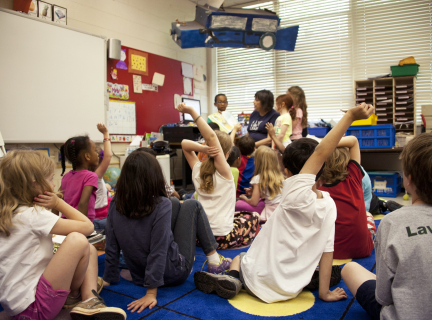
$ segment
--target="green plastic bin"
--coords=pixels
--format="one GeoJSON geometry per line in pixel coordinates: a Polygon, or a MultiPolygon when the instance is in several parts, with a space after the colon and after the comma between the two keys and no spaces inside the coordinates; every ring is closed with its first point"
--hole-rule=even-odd
{"type": "Polygon", "coordinates": [[[405,64],[407,65],[399,66],[400,65],[395,66],[391,66],[392,76],[392,77],[407,76],[413,76],[417,75],[419,69],[419,65],[417,64],[405,64]]]}

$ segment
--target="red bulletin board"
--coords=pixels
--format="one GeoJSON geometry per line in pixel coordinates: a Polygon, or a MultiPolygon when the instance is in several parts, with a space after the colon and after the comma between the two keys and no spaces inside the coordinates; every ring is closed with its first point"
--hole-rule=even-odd
{"type": "MultiPolygon", "coordinates": [[[[175,60],[157,55],[148,53],[148,76],[141,75],[143,84],[151,84],[155,72],[165,75],[164,85],[158,87],[158,92],[142,90],[142,93],[134,93],[133,86],[133,74],[123,69],[117,68],[116,65],[119,60],[108,59],[107,66],[107,81],[113,83],[121,84],[129,86],[129,101],[134,101],[136,104],[136,117],[137,129],[136,134],[141,135],[152,132],[157,132],[161,126],[167,123],[176,123],[180,121],[179,112],[174,107],[174,94],[183,95],[183,81],[181,61],[175,60]],[[112,79],[111,74],[112,69],[117,69],[117,79],[112,79]]],[[[122,46],[122,50],[126,49],[126,58],[125,62],[127,66],[129,65],[128,56],[129,47],[122,46]]]]}

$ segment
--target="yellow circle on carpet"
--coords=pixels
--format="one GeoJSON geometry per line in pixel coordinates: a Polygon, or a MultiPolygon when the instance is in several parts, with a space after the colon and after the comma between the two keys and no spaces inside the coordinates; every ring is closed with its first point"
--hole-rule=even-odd
{"type": "Polygon", "coordinates": [[[347,263],[352,261],[352,259],[333,259],[332,265],[342,265],[347,264],[347,263]]]}
{"type": "Polygon", "coordinates": [[[270,304],[266,303],[259,299],[248,294],[246,291],[242,290],[235,298],[228,300],[231,305],[237,309],[243,312],[254,315],[272,317],[294,315],[305,311],[309,309],[314,305],[315,299],[314,295],[309,290],[304,290],[294,299],[270,304]]]}
{"type": "Polygon", "coordinates": [[[374,220],[380,220],[386,215],[380,214],[376,215],[373,216],[374,220]]]}

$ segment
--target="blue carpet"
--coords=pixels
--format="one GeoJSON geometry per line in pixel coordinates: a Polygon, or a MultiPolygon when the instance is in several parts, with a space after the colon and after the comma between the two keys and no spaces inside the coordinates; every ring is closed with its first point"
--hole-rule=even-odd
{"type": "MultiPolygon", "coordinates": [[[[133,313],[126,311],[127,305],[134,300],[143,297],[146,292],[145,288],[136,286],[131,282],[122,278],[120,282],[103,289],[101,294],[107,305],[124,309],[127,314],[127,319],[133,320],[144,319],[221,319],[230,318],[238,320],[249,319],[259,319],[263,317],[246,313],[237,309],[226,300],[221,298],[214,294],[205,294],[197,290],[193,281],[193,274],[191,274],[185,283],[177,287],[162,288],[158,289],[157,306],[151,310],[147,309],[140,313],[133,313]]],[[[311,292],[316,299],[311,308],[303,312],[289,316],[279,317],[264,317],[268,319],[309,319],[314,320],[333,319],[337,320],[348,319],[352,320],[369,319],[366,313],[353,297],[342,280],[337,286],[342,288],[348,293],[348,299],[332,303],[323,302],[318,297],[318,291],[311,292]]],[[[369,270],[375,272],[375,250],[370,257],[354,260],[369,270]]],[[[206,258],[201,248],[197,248],[193,272],[200,270],[206,258]]],[[[219,252],[226,257],[233,258],[241,252],[247,251],[247,248],[232,250],[223,250],[219,252]]],[[[99,258],[99,276],[103,276],[105,264],[103,254],[99,258]]],[[[380,221],[376,220],[377,228],[380,221]]],[[[0,312],[4,310],[0,307],[0,312]]]]}

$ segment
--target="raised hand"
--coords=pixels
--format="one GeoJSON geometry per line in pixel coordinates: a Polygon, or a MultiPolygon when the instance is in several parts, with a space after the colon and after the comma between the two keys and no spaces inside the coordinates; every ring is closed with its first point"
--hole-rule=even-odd
{"type": "Polygon", "coordinates": [[[184,113],[191,114],[191,112],[195,109],[192,107],[188,106],[184,103],[182,103],[178,105],[177,108],[178,111],[184,113]]]}
{"type": "Polygon", "coordinates": [[[108,130],[104,123],[101,122],[97,124],[97,127],[98,131],[102,133],[103,134],[109,133],[108,132],[108,130]]]}
{"type": "Polygon", "coordinates": [[[374,108],[372,105],[368,105],[368,104],[363,103],[361,104],[348,110],[348,113],[351,113],[352,117],[353,115],[354,120],[358,120],[367,119],[371,116],[374,110],[374,108]]]}

